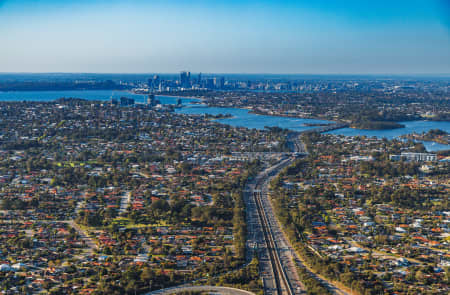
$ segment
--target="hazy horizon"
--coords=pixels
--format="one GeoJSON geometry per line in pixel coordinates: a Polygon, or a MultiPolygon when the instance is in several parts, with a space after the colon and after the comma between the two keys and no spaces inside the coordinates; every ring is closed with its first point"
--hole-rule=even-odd
{"type": "Polygon", "coordinates": [[[189,69],[179,69],[181,70],[170,72],[98,72],[72,72],[66,71],[44,72],[23,71],[21,72],[0,72],[0,75],[85,75],[147,75],[178,75],[182,72],[189,72],[193,75],[200,74],[203,76],[214,75],[269,75],[292,76],[378,76],[397,76],[426,77],[432,76],[437,77],[450,77],[450,72],[440,72],[418,73],[415,72],[407,73],[400,72],[396,73],[385,73],[381,72],[379,73],[365,72],[367,73],[359,72],[346,72],[342,73],[332,72],[328,73],[322,72],[312,73],[290,72],[211,72],[193,71],[189,69]]]}
{"type": "Polygon", "coordinates": [[[115,73],[119,74],[174,73],[184,70],[208,73],[343,75],[445,75],[450,73],[450,2],[445,0],[410,0],[365,2],[356,0],[334,1],[291,1],[257,0],[229,1],[179,0],[167,1],[157,0],[153,1],[133,0],[129,1],[83,0],[79,1],[33,0],[5,0],[0,2],[0,73],[115,73]]]}

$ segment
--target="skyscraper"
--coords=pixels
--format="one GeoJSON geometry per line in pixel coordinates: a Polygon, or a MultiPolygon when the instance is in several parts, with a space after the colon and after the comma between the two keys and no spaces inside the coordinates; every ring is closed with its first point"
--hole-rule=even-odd
{"type": "Polygon", "coordinates": [[[160,81],[160,77],[158,75],[154,75],[152,82],[152,84],[151,88],[154,89],[159,89],[160,81]]]}
{"type": "Polygon", "coordinates": [[[208,89],[214,89],[214,79],[210,78],[209,78],[207,79],[206,80],[205,87],[208,89]]]}
{"type": "Polygon", "coordinates": [[[221,78],[214,77],[213,82],[214,80],[214,88],[219,89],[223,89],[225,80],[224,81],[224,77],[219,77],[221,78]]]}
{"type": "Polygon", "coordinates": [[[190,72],[182,71],[180,74],[180,81],[181,87],[186,88],[190,88],[191,84],[190,83],[190,72]]]}

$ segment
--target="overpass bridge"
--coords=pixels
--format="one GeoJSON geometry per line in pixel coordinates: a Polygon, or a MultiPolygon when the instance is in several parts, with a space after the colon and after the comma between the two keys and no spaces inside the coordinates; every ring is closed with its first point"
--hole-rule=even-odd
{"type": "Polygon", "coordinates": [[[321,133],[330,131],[344,128],[349,127],[349,124],[345,123],[337,123],[335,124],[331,124],[324,126],[322,126],[304,131],[302,132],[305,133],[309,133],[316,132],[321,133]]]}
{"type": "Polygon", "coordinates": [[[185,292],[211,292],[216,294],[229,295],[256,295],[255,293],[248,291],[240,289],[229,287],[213,286],[203,285],[199,286],[187,285],[184,285],[175,287],[162,289],[150,292],[144,295],[167,295],[180,293],[185,292]]]}
{"type": "Polygon", "coordinates": [[[236,153],[232,153],[232,157],[238,160],[251,160],[258,159],[262,160],[275,159],[280,159],[289,157],[294,156],[303,156],[307,154],[304,152],[234,152],[236,153]]]}

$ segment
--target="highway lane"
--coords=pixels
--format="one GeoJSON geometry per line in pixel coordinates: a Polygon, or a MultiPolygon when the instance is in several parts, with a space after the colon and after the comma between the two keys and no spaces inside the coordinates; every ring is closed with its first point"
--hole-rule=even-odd
{"type": "MultiPolygon", "coordinates": [[[[311,276],[329,289],[332,293],[342,295],[349,295],[349,293],[323,277],[314,273],[310,268],[305,265],[296,252],[283,231],[281,225],[275,215],[269,196],[269,183],[271,179],[277,175],[286,167],[292,164],[296,157],[286,157],[277,163],[261,172],[256,178],[253,184],[253,190],[260,191],[259,197],[263,210],[268,222],[277,250],[283,269],[285,269],[292,292],[300,293],[305,292],[306,288],[299,279],[297,274],[296,265],[305,268],[311,276]]],[[[292,133],[288,135],[289,144],[295,155],[303,155],[308,153],[298,133],[292,133]]],[[[274,273],[272,270],[272,286],[276,286],[276,281],[273,277],[274,273]]],[[[270,288],[265,288],[265,294],[274,294],[268,292],[270,288]]],[[[270,264],[266,263],[263,269],[269,268],[270,264]]]]}
{"type": "MultiPolygon", "coordinates": [[[[282,294],[291,295],[295,294],[293,287],[299,285],[298,279],[294,276],[292,276],[295,272],[292,263],[289,263],[289,258],[282,254],[282,249],[278,245],[278,243],[275,239],[274,233],[272,232],[270,224],[262,204],[261,199],[262,199],[260,191],[255,191],[254,195],[257,204],[257,208],[263,227],[264,236],[269,252],[271,265],[273,271],[276,289],[277,294],[282,294]],[[294,273],[291,273],[293,269],[294,273]],[[290,276],[287,276],[289,272],[290,276]]],[[[301,289],[297,288],[297,293],[300,293],[301,289]]]]}
{"type": "MultiPolygon", "coordinates": [[[[260,264],[260,271],[264,286],[264,293],[277,295],[288,294],[301,294],[307,292],[304,286],[299,280],[295,265],[289,251],[286,250],[286,242],[278,240],[278,236],[272,232],[272,218],[267,218],[267,213],[265,210],[266,204],[260,203],[267,197],[260,194],[267,194],[267,187],[270,180],[293,161],[292,153],[287,153],[283,155],[278,155],[282,158],[276,164],[265,168],[253,181],[248,184],[244,198],[246,204],[248,233],[247,238],[247,260],[251,260],[254,248],[257,246],[260,264]]],[[[290,133],[288,136],[288,146],[294,152],[303,154],[305,151],[303,143],[300,141],[298,133],[290,133]]]]}
{"type": "MultiPolygon", "coordinates": [[[[306,288],[299,279],[296,266],[305,267],[312,277],[314,277],[335,294],[344,295],[349,295],[325,279],[315,274],[307,267],[302,262],[285,235],[274,213],[268,193],[268,186],[271,179],[277,175],[286,167],[292,163],[299,154],[306,154],[307,152],[304,145],[301,141],[298,133],[289,136],[290,145],[293,151],[292,156],[284,155],[275,155],[282,158],[274,165],[267,167],[252,180],[247,185],[244,195],[244,200],[246,204],[247,238],[247,263],[251,261],[255,253],[258,255],[260,264],[260,272],[264,287],[264,294],[275,295],[283,295],[306,294],[306,288]]],[[[163,294],[170,294],[184,291],[188,291],[188,285],[182,285],[177,287],[155,291],[147,293],[156,295],[163,294]]],[[[210,286],[197,286],[207,290],[223,294],[210,286]]],[[[239,293],[229,293],[227,294],[248,295],[250,294],[239,293]]],[[[194,291],[194,289],[189,289],[189,291],[194,291]]]]}
{"type": "MultiPolygon", "coordinates": [[[[268,216],[275,238],[280,243],[285,254],[289,257],[291,261],[295,261],[295,263],[301,267],[304,267],[312,277],[318,281],[324,286],[328,288],[332,293],[340,295],[350,295],[350,293],[344,290],[322,276],[316,274],[308,267],[302,261],[285,234],[282,229],[282,227],[275,215],[271,202],[269,198],[268,191],[261,195],[263,196],[262,200],[264,208],[268,216]]],[[[264,188],[267,190],[267,186],[264,188]]]]}
{"type": "MultiPolygon", "coordinates": [[[[288,157],[262,172],[257,178],[263,178],[262,182],[260,180],[260,187],[262,192],[261,197],[261,202],[267,217],[276,242],[278,245],[280,255],[284,263],[284,267],[290,270],[287,272],[290,277],[291,285],[294,290],[299,290],[299,292],[303,292],[305,288],[298,278],[295,265],[305,268],[310,275],[324,286],[328,288],[332,293],[340,295],[350,295],[350,293],[344,290],[322,276],[314,273],[309,267],[305,265],[285,234],[282,229],[282,227],[275,215],[269,196],[269,189],[268,189],[270,180],[281,172],[285,168],[293,163],[295,158],[293,157],[288,157]]],[[[306,147],[300,138],[300,133],[293,132],[288,135],[288,144],[293,152],[293,155],[306,155],[307,153],[306,147]]]]}
{"type": "Polygon", "coordinates": [[[295,265],[289,250],[286,246],[285,241],[280,240],[279,233],[273,230],[273,225],[274,221],[267,209],[268,209],[266,201],[267,187],[270,180],[274,177],[285,167],[291,163],[292,158],[285,158],[273,166],[267,168],[256,177],[253,188],[254,198],[258,206],[256,208],[263,227],[263,246],[265,242],[264,252],[268,253],[263,257],[269,257],[268,261],[260,261],[262,273],[264,279],[264,274],[271,274],[265,282],[265,294],[275,294],[282,295],[287,294],[291,295],[296,294],[301,294],[306,292],[304,285],[300,282],[295,265]]]}
{"type": "Polygon", "coordinates": [[[247,239],[247,261],[250,261],[253,257],[253,255],[257,253],[259,259],[260,273],[264,286],[265,294],[276,295],[276,286],[273,269],[268,247],[264,237],[263,230],[257,207],[256,200],[254,197],[255,182],[253,181],[248,184],[247,188],[244,194],[244,200],[246,204],[247,232],[248,230],[247,239]]]}
{"type": "MultiPolygon", "coordinates": [[[[276,175],[278,170],[274,168],[282,169],[283,165],[278,164],[267,168],[256,177],[253,181],[248,184],[246,192],[244,195],[244,200],[246,204],[248,229],[247,242],[247,247],[248,261],[252,258],[254,253],[254,249],[257,248],[260,266],[260,273],[263,281],[265,294],[273,294],[277,295],[286,294],[292,295],[290,284],[285,284],[286,278],[283,278],[284,271],[282,262],[280,262],[278,250],[269,227],[267,223],[265,214],[258,202],[260,198],[261,185],[268,174],[276,175]]],[[[286,163],[286,158],[284,158],[283,163],[286,163]]]]}

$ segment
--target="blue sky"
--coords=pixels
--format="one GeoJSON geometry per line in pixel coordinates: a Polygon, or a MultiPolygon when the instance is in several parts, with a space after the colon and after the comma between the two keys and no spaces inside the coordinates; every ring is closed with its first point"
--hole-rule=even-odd
{"type": "Polygon", "coordinates": [[[109,72],[122,73],[177,72],[185,69],[195,72],[238,73],[338,73],[411,74],[450,73],[450,0],[371,0],[257,1],[155,0],[151,1],[85,0],[72,1],[36,0],[0,0],[0,72],[109,72]]]}

